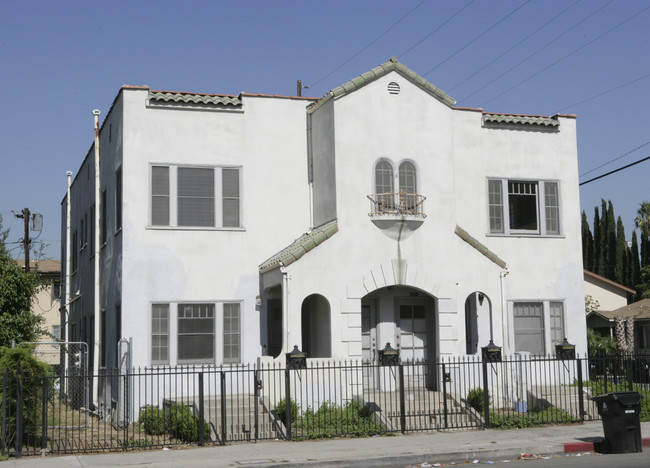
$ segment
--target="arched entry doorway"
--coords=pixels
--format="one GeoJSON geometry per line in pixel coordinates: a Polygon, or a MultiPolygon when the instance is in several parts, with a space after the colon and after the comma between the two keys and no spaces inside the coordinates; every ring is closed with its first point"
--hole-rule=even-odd
{"type": "Polygon", "coordinates": [[[313,294],[304,299],[301,309],[302,351],[307,353],[307,357],[314,358],[327,358],[331,357],[330,306],[326,298],[318,294],[313,294]]]}
{"type": "MultiPolygon", "coordinates": [[[[365,296],[362,300],[362,356],[364,361],[377,362],[380,350],[388,343],[394,348],[399,350],[402,362],[430,361],[435,362],[438,352],[437,312],[435,298],[417,289],[403,286],[396,286],[379,289],[365,296]]],[[[427,388],[434,390],[437,386],[435,365],[431,366],[419,366],[413,377],[413,385],[425,383],[427,388]]],[[[374,383],[370,380],[366,385],[374,383]]]]}

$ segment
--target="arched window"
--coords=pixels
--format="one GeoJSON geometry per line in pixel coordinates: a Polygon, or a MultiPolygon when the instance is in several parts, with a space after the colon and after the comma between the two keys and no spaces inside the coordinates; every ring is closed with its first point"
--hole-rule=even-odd
{"type": "Polygon", "coordinates": [[[417,193],[416,176],[416,169],[413,163],[405,161],[400,164],[399,169],[399,191],[402,193],[413,194],[417,193]]]}
{"type": "Polygon", "coordinates": [[[377,203],[379,212],[393,209],[394,201],[393,192],[394,194],[394,179],[393,168],[390,162],[382,160],[375,165],[375,190],[377,198],[377,203]]]}

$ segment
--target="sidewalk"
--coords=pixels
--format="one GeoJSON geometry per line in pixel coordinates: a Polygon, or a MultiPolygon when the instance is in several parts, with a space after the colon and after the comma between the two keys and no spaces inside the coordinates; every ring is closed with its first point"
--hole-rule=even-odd
{"type": "MultiPolygon", "coordinates": [[[[377,437],[353,439],[338,439],[296,442],[268,441],[198,448],[120,452],[107,454],[34,457],[25,457],[0,463],[1,468],[43,466],[50,468],[77,467],[162,467],[177,468],[188,466],[193,468],[221,466],[290,467],[332,466],[343,467],[404,467],[425,462],[432,464],[456,462],[464,460],[478,460],[482,462],[517,458],[523,453],[539,455],[559,455],[567,452],[587,452],[593,450],[592,441],[602,439],[603,435],[602,423],[598,421],[581,425],[551,426],[538,428],[507,430],[485,430],[449,432],[414,433],[389,437],[377,437]]],[[[641,435],[650,435],[650,423],[641,423],[641,435]]],[[[650,444],[650,438],[645,438],[644,443],[650,444]]]]}

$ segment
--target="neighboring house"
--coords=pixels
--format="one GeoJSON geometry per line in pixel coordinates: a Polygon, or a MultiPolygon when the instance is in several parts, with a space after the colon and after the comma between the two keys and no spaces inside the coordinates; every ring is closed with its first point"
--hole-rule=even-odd
{"type": "MultiPolygon", "coordinates": [[[[41,337],[38,341],[43,343],[54,342],[61,338],[61,316],[60,312],[61,304],[61,261],[57,260],[30,260],[30,269],[37,272],[41,280],[42,285],[38,290],[32,302],[31,310],[35,314],[42,316],[44,320],[42,328],[46,330],[48,334],[41,337]]],[[[38,352],[44,360],[51,364],[57,364],[60,360],[58,347],[42,345],[38,347],[38,352]]],[[[23,269],[25,265],[25,260],[19,259],[15,261],[23,269]]]]}
{"type": "Polygon", "coordinates": [[[625,318],[632,317],[634,320],[634,346],[635,350],[645,352],[650,352],[650,299],[643,299],[641,300],[604,314],[602,315],[609,319],[613,326],[613,320],[616,316],[625,318]]]}
{"type": "MultiPolygon", "coordinates": [[[[115,366],[118,340],[129,337],[133,366],[173,366],[183,364],[224,364],[279,360],[296,345],[313,358],[375,360],[386,343],[399,349],[403,360],[478,353],[491,339],[506,352],[554,353],[554,346],[565,337],[584,355],[586,344],[575,116],[532,116],[490,113],[477,109],[455,107],[452,98],[393,58],[378,67],[330,91],[321,99],[242,93],[237,96],[159,91],[140,86],[122,86],[101,126],[101,197],[94,201],[94,148],[90,150],[74,178],[71,191],[71,290],[81,292],[69,308],[68,340],[93,342],[101,355],[100,366],[115,366]],[[94,337],[93,285],[94,211],[101,213],[100,336],[94,337]]],[[[62,204],[62,243],[65,255],[66,197],[62,204]]]]}
{"type": "Polygon", "coordinates": [[[598,303],[598,309],[591,311],[587,314],[587,327],[596,330],[600,335],[614,337],[615,317],[614,312],[624,307],[629,303],[628,298],[634,298],[636,291],[611,280],[584,269],[585,295],[590,297],[598,303]]]}

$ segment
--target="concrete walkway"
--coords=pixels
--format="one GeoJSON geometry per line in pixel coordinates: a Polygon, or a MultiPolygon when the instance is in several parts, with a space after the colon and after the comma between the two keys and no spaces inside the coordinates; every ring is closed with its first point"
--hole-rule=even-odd
{"type": "MultiPolygon", "coordinates": [[[[65,467],[162,467],[177,468],[189,466],[193,468],[222,466],[289,467],[333,466],[342,467],[404,467],[425,462],[430,464],[477,460],[481,462],[518,458],[522,453],[541,455],[561,455],[566,451],[581,452],[593,451],[593,440],[602,440],[603,434],[602,423],[598,421],[579,425],[551,426],[526,429],[417,433],[396,436],[292,442],[280,441],[266,441],[254,443],[241,443],[224,446],[161,449],[135,452],[119,452],[107,454],[33,457],[25,457],[0,463],[1,468],[43,466],[52,468],[65,467]]],[[[650,435],[650,423],[641,423],[641,435],[650,435]]],[[[644,443],[650,444],[650,439],[644,439],[644,443]]]]}

